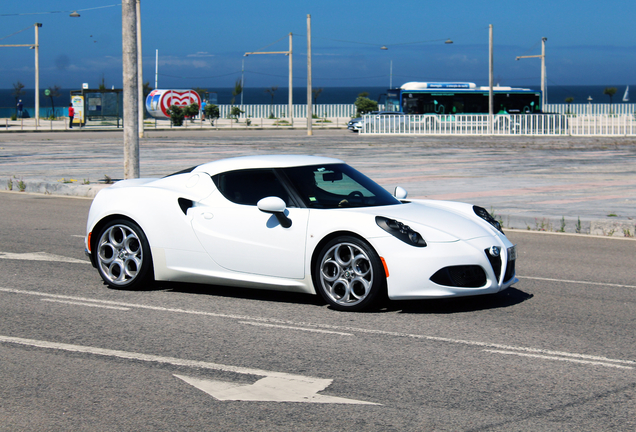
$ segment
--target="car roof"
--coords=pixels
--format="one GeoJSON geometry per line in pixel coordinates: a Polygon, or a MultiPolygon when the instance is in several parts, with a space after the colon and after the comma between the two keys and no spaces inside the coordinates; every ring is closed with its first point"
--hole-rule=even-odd
{"type": "Polygon", "coordinates": [[[317,156],[297,155],[259,155],[255,156],[247,156],[217,160],[217,161],[206,163],[198,166],[191,172],[204,172],[210,175],[213,175],[224,172],[242,169],[273,168],[283,168],[299,166],[322,165],[326,164],[343,163],[343,161],[333,158],[317,156]]]}

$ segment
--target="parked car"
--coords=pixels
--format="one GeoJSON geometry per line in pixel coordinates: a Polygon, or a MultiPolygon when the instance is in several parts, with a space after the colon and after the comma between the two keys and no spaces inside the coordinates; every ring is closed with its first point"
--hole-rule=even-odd
{"type": "Polygon", "coordinates": [[[136,289],[149,286],[156,281],[172,281],[258,288],[319,294],[336,310],[356,311],[371,307],[386,299],[416,299],[466,296],[496,293],[515,283],[516,248],[505,236],[498,222],[483,208],[463,203],[427,200],[406,200],[406,191],[398,186],[393,195],[364,175],[340,160],[315,156],[271,155],[226,159],[204,164],[161,178],[135,179],[121,181],[99,192],[92,203],[87,221],[86,252],[105,283],[111,288],[136,289]]]}
{"type": "MultiPolygon", "coordinates": [[[[348,122],[348,129],[354,132],[359,132],[364,126],[364,117],[357,117],[348,122]]],[[[389,111],[373,111],[367,114],[369,115],[378,116],[393,116],[395,115],[404,116],[405,114],[401,112],[389,111]]]]}

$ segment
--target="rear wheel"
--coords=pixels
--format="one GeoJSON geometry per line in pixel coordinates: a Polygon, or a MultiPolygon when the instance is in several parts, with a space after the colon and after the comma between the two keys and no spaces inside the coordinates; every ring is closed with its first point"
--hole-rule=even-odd
{"type": "Polygon", "coordinates": [[[95,258],[100,276],[109,287],[123,289],[138,289],[152,282],[152,261],[149,244],[144,233],[138,225],[128,220],[121,219],[109,222],[99,233],[97,242],[94,247],[95,258]]]}
{"type": "Polygon", "coordinates": [[[355,237],[349,236],[341,236],[332,240],[324,246],[320,252],[313,271],[314,285],[323,298],[335,309],[345,311],[357,311],[369,308],[377,303],[384,295],[386,288],[386,279],[382,263],[377,253],[365,242],[355,237]]]}

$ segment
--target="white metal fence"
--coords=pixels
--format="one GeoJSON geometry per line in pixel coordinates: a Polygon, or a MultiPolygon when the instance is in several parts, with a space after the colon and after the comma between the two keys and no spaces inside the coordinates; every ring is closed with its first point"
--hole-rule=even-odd
{"type": "Polygon", "coordinates": [[[428,135],[574,135],[599,136],[631,136],[636,135],[636,120],[633,115],[623,115],[569,116],[557,114],[532,114],[512,115],[505,114],[493,116],[492,126],[489,125],[489,115],[368,115],[363,117],[363,124],[360,132],[364,134],[405,134],[428,135]]]}
{"type": "MultiPolygon", "coordinates": [[[[548,113],[568,115],[632,115],[636,113],[636,104],[620,103],[614,104],[546,104],[544,112],[548,113]]],[[[267,104],[231,105],[225,104],[219,106],[222,117],[227,117],[234,105],[244,111],[240,118],[269,118],[272,113],[273,117],[280,118],[288,117],[287,114],[289,108],[288,104],[277,104],[271,105],[267,104]]],[[[319,117],[354,117],[356,113],[356,107],[352,104],[318,104],[313,106],[313,113],[319,117]]],[[[293,104],[293,111],[294,118],[306,118],[306,104],[293,104]]],[[[378,110],[383,110],[384,106],[380,105],[378,110]]]]}
{"type": "Polygon", "coordinates": [[[636,104],[622,103],[618,103],[614,104],[546,104],[543,111],[547,113],[563,114],[568,115],[632,115],[636,113],[636,104]]]}
{"type": "MultiPolygon", "coordinates": [[[[263,105],[219,105],[221,118],[228,118],[232,107],[238,107],[243,113],[240,118],[288,118],[289,104],[263,105]]],[[[327,117],[336,118],[334,117],[352,118],[356,112],[356,107],[352,104],[318,104],[313,106],[313,114],[318,117],[327,117]]],[[[294,118],[307,118],[307,104],[292,104],[294,118]]]]}

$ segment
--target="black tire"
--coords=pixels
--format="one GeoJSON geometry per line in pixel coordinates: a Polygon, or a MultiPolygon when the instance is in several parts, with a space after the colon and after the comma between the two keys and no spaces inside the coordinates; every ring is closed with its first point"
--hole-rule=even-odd
{"type": "Polygon", "coordinates": [[[320,251],[314,265],[313,274],[314,285],[317,292],[335,309],[343,311],[358,311],[371,308],[384,298],[386,293],[386,278],[383,265],[377,253],[365,242],[353,236],[340,236],[329,241],[320,251]]]}
{"type": "Polygon", "coordinates": [[[143,231],[136,223],[123,219],[119,219],[108,222],[100,231],[93,249],[98,271],[105,283],[111,288],[135,290],[150,286],[153,281],[153,267],[149,244],[143,231]]]}

